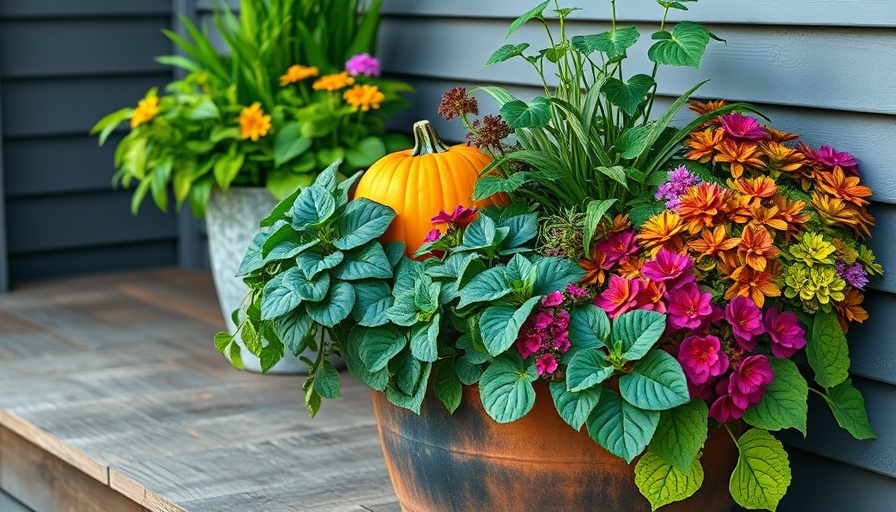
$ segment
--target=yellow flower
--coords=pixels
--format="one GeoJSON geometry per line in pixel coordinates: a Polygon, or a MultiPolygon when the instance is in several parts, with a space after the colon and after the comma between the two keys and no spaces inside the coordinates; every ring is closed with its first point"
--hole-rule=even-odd
{"type": "Polygon", "coordinates": [[[335,91],[354,84],[354,78],[350,77],[347,72],[342,72],[340,73],[327,75],[323,76],[314,82],[312,86],[313,90],[320,90],[335,91]]]}
{"type": "Polygon", "coordinates": [[[348,104],[366,112],[372,108],[375,109],[380,109],[380,103],[385,99],[384,95],[377,86],[363,85],[356,85],[345,92],[343,96],[345,100],[348,104]]]}
{"type": "Polygon", "coordinates": [[[133,129],[144,123],[149,121],[159,113],[159,100],[157,96],[150,96],[139,101],[137,106],[134,110],[133,114],[130,120],[130,125],[133,129]]]}
{"type": "Polygon", "coordinates": [[[265,115],[261,109],[260,103],[256,102],[250,106],[243,108],[239,116],[240,134],[241,139],[251,139],[255,141],[267,134],[271,128],[271,116],[265,115]]]}
{"type": "Polygon", "coordinates": [[[293,65],[288,68],[285,74],[281,75],[279,79],[281,87],[288,84],[298,82],[308,78],[318,76],[319,72],[318,68],[299,65],[293,65]]]}

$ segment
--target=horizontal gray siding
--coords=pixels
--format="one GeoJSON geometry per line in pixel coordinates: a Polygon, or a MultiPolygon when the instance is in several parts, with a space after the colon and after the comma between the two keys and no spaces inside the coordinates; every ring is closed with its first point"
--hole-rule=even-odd
{"type": "MultiPolygon", "coordinates": [[[[697,98],[719,98],[752,102],[768,115],[776,128],[798,133],[812,146],[827,144],[856,155],[866,183],[875,190],[873,210],[878,222],[871,245],[889,274],[873,282],[865,303],[871,317],[864,325],[854,326],[848,334],[856,386],[865,393],[871,420],[880,438],[877,442],[856,442],[838,428],[825,404],[812,398],[808,439],[789,433],[780,436],[788,445],[794,473],[793,484],[779,511],[892,511],[896,490],[896,332],[890,323],[896,314],[896,251],[891,249],[896,236],[896,173],[891,172],[896,131],[896,66],[896,3],[889,0],[866,1],[774,0],[717,0],[692,4],[689,13],[674,13],[669,18],[701,21],[728,43],[711,43],[700,71],[663,68],[660,75],[661,107],[699,81],[711,79],[698,91],[697,98]]],[[[414,84],[414,109],[393,120],[393,127],[403,129],[416,119],[431,119],[445,139],[459,141],[465,137],[460,123],[444,123],[435,113],[441,94],[455,85],[469,88],[488,83],[504,86],[523,99],[540,93],[529,66],[517,61],[481,69],[489,54],[503,44],[510,21],[537,2],[510,0],[456,0],[450,3],[433,0],[384,0],[386,14],[379,51],[386,71],[414,84]]],[[[571,27],[573,33],[594,33],[608,29],[608,2],[593,2],[571,27]]],[[[658,8],[653,0],[617,1],[620,18],[626,21],[655,20],[658,8]]],[[[650,71],[652,65],[644,59],[652,27],[642,25],[642,38],[626,65],[626,75],[650,71]]],[[[522,28],[509,42],[541,42],[541,30],[536,26],[522,28]]],[[[480,103],[487,114],[495,111],[494,101],[480,94],[480,103]]]]}
{"type": "Polygon", "coordinates": [[[130,215],[130,191],[112,189],[114,146],[125,132],[123,128],[111,137],[105,148],[97,148],[97,139],[87,132],[105,114],[136,103],[151,86],[162,86],[172,79],[171,71],[155,62],[153,57],[171,53],[171,46],[160,30],[171,27],[171,0],[142,0],[136,3],[113,0],[9,0],[0,2],[0,70],[5,211],[10,280],[17,281],[70,274],[176,264],[177,220],[173,213],[164,214],[145,204],[138,217],[130,215]]]}

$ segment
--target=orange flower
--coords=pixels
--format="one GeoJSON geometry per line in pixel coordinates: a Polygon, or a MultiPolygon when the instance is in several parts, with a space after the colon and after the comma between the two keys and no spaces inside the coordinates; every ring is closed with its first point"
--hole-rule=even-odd
{"type": "Polygon", "coordinates": [[[280,86],[284,86],[291,83],[295,83],[311,77],[318,76],[319,72],[318,68],[299,65],[293,65],[288,68],[286,73],[279,77],[280,86]]]}
{"type": "Polygon", "coordinates": [[[771,273],[754,270],[748,266],[741,266],[733,271],[730,276],[735,282],[726,292],[725,299],[729,300],[737,296],[744,296],[749,298],[758,306],[762,308],[766,297],[777,297],[781,295],[781,290],[773,281],[773,276],[771,273]]]}
{"type": "Polygon", "coordinates": [[[715,101],[709,101],[704,103],[695,101],[688,108],[695,112],[699,115],[703,115],[708,113],[713,112],[727,105],[728,103],[722,100],[717,100],[715,101]]]}
{"type": "Polygon", "coordinates": [[[730,219],[739,224],[745,224],[753,219],[752,212],[754,200],[748,196],[739,193],[729,194],[727,205],[728,215],[730,219]]]}
{"type": "Polygon", "coordinates": [[[326,75],[321,77],[312,84],[312,88],[315,90],[320,90],[335,91],[354,84],[355,80],[349,76],[347,72],[341,72],[341,73],[326,75]]]}
{"type": "Polygon", "coordinates": [[[781,143],[799,138],[798,135],[785,132],[774,129],[767,125],[764,127],[771,137],[772,141],[776,142],[781,143]]]}
{"type": "Polygon", "coordinates": [[[717,147],[721,142],[724,135],[724,131],[718,128],[708,128],[703,131],[695,131],[690,133],[690,137],[683,145],[692,148],[685,156],[686,158],[706,163],[710,161],[717,152],[717,147]]]}
{"type": "Polygon", "coordinates": [[[739,178],[743,173],[746,168],[758,168],[766,165],[761,158],[762,155],[757,144],[749,142],[743,142],[739,143],[732,140],[723,140],[717,147],[719,152],[715,157],[715,161],[719,163],[730,163],[730,174],[735,178],[739,178]]]}
{"type": "Polygon", "coordinates": [[[694,235],[705,227],[709,227],[721,220],[727,211],[728,191],[713,183],[704,182],[688,188],[685,194],[681,197],[677,212],[685,223],[690,233],[694,235]]]}
{"type": "Polygon", "coordinates": [[[866,211],[846,202],[839,198],[818,192],[813,195],[813,204],[818,212],[822,222],[829,226],[839,224],[850,228],[858,236],[863,238],[871,236],[869,227],[875,225],[874,218],[866,211]]]}
{"type": "Polygon", "coordinates": [[[806,157],[803,153],[785,146],[779,142],[773,141],[760,143],[760,149],[768,159],[768,166],[770,170],[788,173],[796,173],[802,169],[805,163],[806,157]]]}
{"type": "Polygon", "coordinates": [[[652,217],[646,221],[642,227],[638,237],[644,247],[651,250],[652,253],[656,253],[661,248],[665,248],[674,252],[679,252],[683,247],[683,243],[680,235],[684,228],[679,215],[669,211],[665,211],[652,217]]]}
{"type": "Polygon", "coordinates": [[[702,256],[711,257],[715,257],[717,253],[733,249],[740,244],[741,239],[736,237],[732,238],[728,238],[725,226],[717,226],[714,230],[704,229],[701,234],[701,237],[692,241],[688,245],[689,248],[697,252],[702,256]]]}
{"type": "Polygon", "coordinates": [[[379,109],[382,101],[386,98],[377,86],[365,85],[356,85],[345,92],[343,96],[346,102],[350,105],[365,112],[371,109],[379,109]]]}
{"type": "Polygon", "coordinates": [[[135,109],[130,120],[130,124],[131,128],[135,128],[140,125],[153,119],[160,112],[159,103],[159,98],[156,96],[150,96],[138,101],[138,105],[135,109]]]}
{"type": "Polygon", "coordinates": [[[778,206],[765,207],[756,205],[751,208],[750,213],[752,217],[750,225],[770,228],[779,231],[787,231],[789,226],[787,222],[780,216],[780,212],[778,206]]]}
{"type": "Polygon", "coordinates": [[[738,248],[738,254],[743,257],[748,266],[758,271],[765,271],[767,264],[767,258],[774,258],[780,251],[773,245],[773,238],[765,228],[748,224],[745,228],[741,236],[741,242],[738,248]]]}
{"type": "Polygon", "coordinates": [[[766,176],[760,176],[752,179],[746,179],[728,180],[728,186],[733,189],[738,191],[752,199],[769,198],[773,196],[777,193],[778,187],[772,179],[766,176]]]}
{"type": "Polygon", "coordinates": [[[848,332],[848,322],[857,322],[861,323],[869,318],[868,312],[860,304],[864,301],[864,296],[860,291],[850,287],[845,293],[845,299],[841,302],[835,302],[834,305],[839,320],[844,332],[848,332]]]}
{"type": "Polygon", "coordinates": [[[841,167],[837,165],[832,172],[821,172],[817,174],[818,182],[818,187],[825,192],[833,196],[860,207],[869,204],[868,201],[862,198],[871,196],[872,192],[869,187],[860,185],[860,178],[856,176],[846,176],[841,167]]]}
{"type": "Polygon", "coordinates": [[[808,208],[808,203],[798,200],[789,200],[783,196],[777,195],[771,199],[778,211],[776,217],[784,221],[787,225],[786,231],[791,232],[796,231],[797,224],[804,224],[810,219],[810,215],[802,213],[808,208]]]}
{"type": "Polygon", "coordinates": [[[251,106],[242,108],[238,121],[240,126],[240,139],[249,139],[256,141],[265,136],[271,128],[271,115],[264,115],[259,102],[255,102],[251,106]]]}
{"type": "Polygon", "coordinates": [[[596,284],[601,286],[605,283],[606,275],[603,266],[607,257],[604,253],[595,250],[592,255],[591,259],[582,258],[578,262],[581,267],[586,271],[586,275],[579,283],[583,285],[592,285],[596,284]]]}

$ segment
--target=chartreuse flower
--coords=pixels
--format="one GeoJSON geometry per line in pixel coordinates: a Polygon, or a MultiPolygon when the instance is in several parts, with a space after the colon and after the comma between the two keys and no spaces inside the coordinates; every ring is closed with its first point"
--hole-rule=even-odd
{"type": "Polygon", "coordinates": [[[837,274],[836,269],[833,265],[819,265],[809,266],[802,262],[797,262],[785,269],[784,276],[785,285],[784,295],[789,298],[793,298],[798,295],[803,302],[817,301],[825,311],[830,311],[830,305],[832,301],[838,302],[844,300],[845,296],[843,292],[847,283],[837,274]]]}
{"type": "Polygon", "coordinates": [[[789,247],[788,251],[797,261],[802,263],[809,267],[819,264],[833,265],[834,263],[832,256],[836,249],[834,244],[825,240],[821,233],[813,232],[807,232],[803,234],[798,243],[789,247]]]}

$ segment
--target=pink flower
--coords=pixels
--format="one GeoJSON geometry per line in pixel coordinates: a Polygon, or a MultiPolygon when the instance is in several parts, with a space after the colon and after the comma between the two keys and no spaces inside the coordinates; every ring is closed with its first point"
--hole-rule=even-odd
{"type": "Polygon", "coordinates": [[[796,314],[789,311],[779,313],[776,307],[772,307],[766,312],[764,324],[766,331],[772,339],[771,349],[773,356],[781,358],[789,358],[798,350],[806,346],[805,331],[800,325],[796,314]]]}
{"type": "Polygon", "coordinates": [[[573,283],[566,286],[566,292],[574,299],[581,299],[587,297],[588,291],[584,289],[573,283]]]}
{"type": "Polygon", "coordinates": [[[745,350],[749,352],[756,348],[757,343],[754,337],[765,332],[762,320],[762,313],[758,306],[749,298],[741,296],[737,296],[730,301],[725,310],[725,317],[733,328],[735,338],[739,345],[745,350]]]}
{"type": "Polygon", "coordinates": [[[554,320],[553,316],[551,312],[547,310],[544,310],[537,312],[534,318],[534,328],[538,330],[545,330],[552,324],[554,320]]]}
{"type": "Polygon", "coordinates": [[[364,75],[374,77],[380,76],[381,70],[379,60],[366,53],[362,53],[351,57],[346,63],[345,69],[350,76],[364,75]]]}
{"type": "Polygon", "coordinates": [[[678,360],[690,382],[698,385],[706,383],[711,378],[723,374],[729,368],[729,359],[722,349],[720,341],[716,336],[710,335],[701,336],[693,335],[684,339],[679,347],[678,360]]]}
{"type": "Polygon", "coordinates": [[[734,403],[743,410],[751,404],[758,403],[764,394],[767,386],[775,378],[772,369],[767,357],[761,354],[757,354],[746,358],[732,371],[728,386],[728,391],[734,403]]]}
{"type": "Polygon", "coordinates": [[[542,338],[532,334],[519,338],[517,343],[520,354],[524,359],[538,352],[542,346],[542,338]]]}
{"type": "Polygon", "coordinates": [[[768,134],[759,124],[754,118],[740,114],[735,112],[730,114],[720,116],[720,120],[723,130],[732,138],[737,139],[755,141],[769,138],[768,134]]]}
{"type": "Polygon", "coordinates": [[[615,318],[629,310],[636,307],[638,294],[644,286],[642,280],[624,278],[617,275],[612,275],[608,286],[606,290],[594,300],[594,304],[605,310],[611,318],[615,318]]]}
{"type": "Polygon", "coordinates": [[[477,218],[478,213],[473,207],[464,207],[459,204],[451,214],[441,210],[440,213],[431,219],[433,225],[447,224],[450,226],[457,228],[465,228],[477,218]]]}
{"type": "Polygon", "coordinates": [[[669,323],[677,329],[695,329],[701,325],[703,319],[712,313],[711,299],[712,295],[706,292],[701,292],[695,284],[691,284],[667,293],[668,306],[667,310],[669,323]]]}
{"type": "Polygon", "coordinates": [[[560,305],[563,303],[564,299],[562,292],[558,291],[554,291],[547,295],[541,299],[541,305],[547,307],[555,307],[560,305]]]}
{"type": "Polygon", "coordinates": [[[726,423],[740,419],[743,415],[745,411],[745,408],[741,408],[736,405],[730,395],[725,394],[718,397],[713,403],[710,408],[709,415],[714,419],[720,423],[726,423]]]}
{"type": "Polygon", "coordinates": [[[442,235],[441,231],[437,229],[432,229],[426,236],[422,242],[426,243],[434,242],[440,239],[442,235]]]}
{"type": "Polygon", "coordinates": [[[647,261],[642,268],[642,275],[651,280],[665,283],[667,289],[672,289],[679,288],[695,281],[695,278],[690,271],[694,266],[694,262],[688,255],[676,253],[662,247],[657,253],[652,261],[647,261]]]}
{"type": "Polygon", "coordinates": [[[638,249],[635,232],[631,230],[627,230],[613,235],[596,245],[596,249],[605,255],[605,261],[603,267],[607,269],[611,268],[621,262],[626,262],[633,254],[637,253],[638,249]]]}
{"type": "Polygon", "coordinates": [[[556,359],[553,355],[546,353],[538,357],[535,362],[537,370],[539,375],[549,374],[553,374],[557,370],[558,364],[556,359]]]}
{"type": "Polygon", "coordinates": [[[816,160],[832,168],[839,165],[846,173],[858,176],[859,172],[855,158],[849,152],[838,152],[829,146],[823,145],[818,150],[812,152],[812,157],[816,160]]]}

